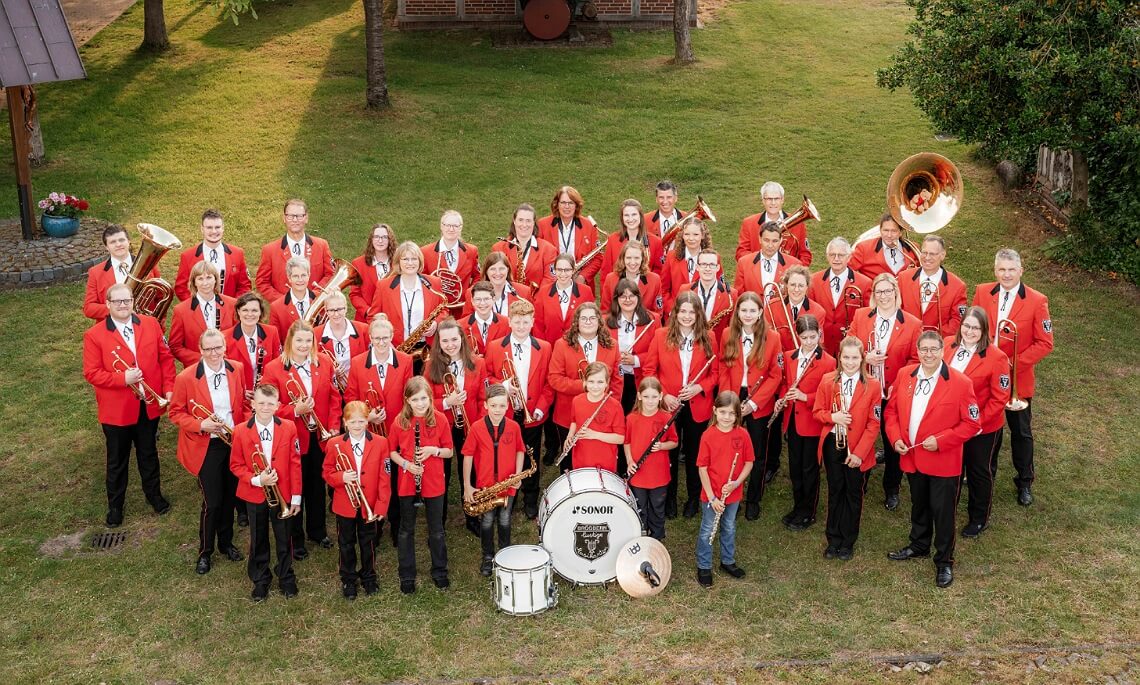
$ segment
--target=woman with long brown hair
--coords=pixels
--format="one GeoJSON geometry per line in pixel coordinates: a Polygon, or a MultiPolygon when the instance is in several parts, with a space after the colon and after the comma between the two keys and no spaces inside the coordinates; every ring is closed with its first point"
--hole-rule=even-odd
{"type": "Polygon", "coordinates": [[[374,299],[377,283],[388,276],[392,269],[391,251],[398,245],[393,229],[387,223],[377,223],[372,228],[362,254],[352,260],[352,266],[359,277],[358,282],[349,288],[349,298],[355,311],[355,321],[367,321],[369,307],[374,299]]]}

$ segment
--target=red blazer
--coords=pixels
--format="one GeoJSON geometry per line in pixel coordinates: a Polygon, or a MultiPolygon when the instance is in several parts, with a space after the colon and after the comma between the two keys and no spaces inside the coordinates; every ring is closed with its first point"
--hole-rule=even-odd
{"type": "MultiPolygon", "coordinates": [[[[284,295],[270,302],[270,323],[277,329],[283,341],[293,323],[301,319],[297,311],[291,291],[287,290],[284,295]]],[[[308,293],[308,306],[312,306],[317,294],[311,290],[308,293]]]]}
{"type": "MultiPolygon", "coordinates": [[[[683,378],[679,350],[666,342],[668,328],[662,328],[653,334],[653,340],[646,356],[642,361],[642,371],[645,376],[657,376],[667,394],[676,396],[681,391],[683,378]]],[[[715,334],[709,333],[713,362],[707,371],[696,380],[702,390],[689,401],[690,409],[695,422],[706,422],[712,415],[713,390],[717,380],[719,371],[716,360],[717,348],[717,340],[715,334]]],[[[690,376],[697,373],[706,363],[709,358],[700,344],[694,344],[690,367],[690,376]]]]}
{"type": "MultiPolygon", "coordinates": [[[[940,370],[940,375],[918,429],[914,446],[899,458],[902,471],[941,477],[958,477],[962,471],[962,445],[980,432],[979,409],[974,395],[972,382],[964,375],[943,363],[940,370]],[[938,447],[936,451],[925,450],[920,444],[931,435],[937,437],[938,447]]],[[[899,440],[910,445],[909,429],[913,398],[917,383],[916,379],[920,366],[916,364],[905,367],[899,374],[894,384],[891,398],[887,403],[883,418],[886,434],[892,445],[899,440]]]]}
{"type": "MultiPolygon", "coordinates": [[[[746,254],[760,250],[760,230],[766,222],[764,211],[745,218],[741,223],[735,257],[738,261],[746,254]]],[[[810,266],[812,258],[809,240],[806,233],[806,222],[802,222],[788,230],[795,239],[793,248],[788,251],[789,255],[795,258],[802,264],[810,266]]],[[[781,218],[787,218],[788,214],[781,209],[781,218]]]]}
{"type": "MultiPolygon", "coordinates": [[[[89,268],[83,306],[84,317],[99,321],[107,317],[110,313],[106,301],[106,292],[116,282],[112,267],[112,262],[110,258],[103,262],[98,263],[89,268]]],[[[159,271],[156,266],[150,273],[148,278],[159,278],[159,271]]]]}
{"type": "MultiPolygon", "coordinates": [[[[666,316],[671,310],[673,302],[683,286],[699,279],[698,270],[694,269],[691,280],[688,273],[686,258],[677,258],[674,251],[670,251],[666,256],[660,275],[663,300],[662,312],[666,316]]],[[[717,279],[723,278],[723,262],[717,272],[717,279]]]]}
{"type": "MultiPolygon", "coordinates": [[[[493,296],[493,312],[506,319],[511,302],[519,300],[533,301],[532,291],[527,285],[508,281],[504,283],[505,301],[501,306],[501,313],[499,312],[501,299],[493,296]]],[[[475,312],[471,297],[471,293],[468,289],[464,294],[461,317],[468,317],[475,312]]]]}
{"type": "MultiPolygon", "coordinates": [[[[763,345],[763,350],[757,363],[748,365],[748,389],[757,408],[751,415],[755,418],[767,417],[772,414],[777,390],[783,378],[782,366],[783,362],[779,336],[769,328],[763,341],[755,343],[763,345]],[[752,389],[759,380],[759,385],[753,393],[752,389]]],[[[744,359],[738,357],[731,362],[725,362],[722,355],[718,361],[719,372],[718,377],[718,390],[738,391],[741,387],[744,359]]]]}
{"type": "MultiPolygon", "coordinates": [[[[554,389],[548,381],[548,373],[551,363],[552,348],[549,343],[532,335],[530,339],[531,348],[530,367],[528,374],[526,392],[528,410],[533,417],[535,410],[541,410],[544,414],[543,421],[550,412],[550,408],[554,398],[554,389]]],[[[488,370],[488,377],[494,382],[502,383],[502,371],[504,363],[511,355],[511,336],[508,335],[488,345],[486,357],[486,366],[488,370]]],[[[524,425],[532,427],[541,424],[541,420],[524,425]]]]}
{"type": "MultiPolygon", "coordinates": [[[[386,516],[391,496],[390,461],[390,449],[387,439],[366,431],[364,435],[364,449],[358,474],[359,483],[374,514],[386,516]]],[[[332,439],[327,443],[322,475],[325,481],[333,490],[331,508],[335,515],[353,519],[359,512],[350,503],[342,475],[337,463],[337,448],[346,456],[351,464],[355,464],[350,435],[344,434],[332,439]]]]}
{"type": "MultiPolygon", "coordinates": [[[[270,383],[278,388],[280,399],[280,405],[276,416],[286,420],[292,420],[295,425],[302,453],[308,453],[310,442],[310,434],[304,416],[297,416],[286,386],[289,379],[293,379],[300,387],[303,393],[304,387],[294,366],[285,369],[280,357],[267,361],[263,375],[263,383],[270,383]]],[[[315,402],[314,411],[321,424],[328,430],[336,432],[339,428],[342,410],[341,395],[332,384],[332,366],[326,361],[315,364],[310,362],[309,367],[312,371],[312,395],[315,402]]],[[[314,353],[310,359],[318,358],[314,353]]]]}
{"type": "MultiPolygon", "coordinates": [[[[169,418],[179,429],[177,456],[180,463],[194,476],[199,474],[211,438],[209,434],[200,431],[202,419],[194,417],[190,402],[192,400],[212,411],[214,407],[203,361],[183,369],[175,379],[174,392],[169,408],[169,418]]],[[[247,419],[245,397],[246,387],[243,370],[240,363],[225,359],[226,377],[234,426],[240,425],[247,419]]]]}
{"type": "MultiPolygon", "coordinates": [[[[761,272],[762,266],[763,253],[758,251],[745,254],[738,260],[734,286],[739,292],[751,291],[760,296],[764,295],[763,281],[761,272]]],[[[802,264],[799,260],[782,252],[777,252],[776,258],[777,264],[772,282],[779,283],[789,267],[802,264]]]]}
{"type": "MultiPolygon", "coordinates": [[[[900,309],[896,313],[896,319],[887,348],[887,357],[884,363],[884,383],[888,386],[892,385],[900,369],[909,364],[917,363],[917,341],[921,331],[921,324],[917,318],[900,309]]],[[[868,339],[872,337],[877,314],[874,307],[865,307],[856,311],[849,334],[859,338],[867,349],[868,339]]]]}
{"type": "MultiPolygon", "coordinates": [[[[297,432],[293,423],[273,417],[274,431],[272,449],[268,465],[278,473],[277,486],[286,504],[302,494],[301,454],[297,432]]],[[[230,455],[230,470],[238,479],[236,494],[240,500],[258,505],[266,500],[263,487],[253,485],[251,479],[256,475],[253,469],[252,454],[262,449],[255,418],[251,417],[248,421],[235,426],[233,442],[230,455]]]]}
{"type": "MultiPolygon", "coordinates": [[[[1008,317],[1018,328],[1017,370],[1017,396],[1023,399],[1033,397],[1035,389],[1035,364],[1053,351],[1053,332],[1047,296],[1021,283],[1008,317]]],[[[972,303],[985,309],[991,325],[991,336],[996,328],[1000,285],[996,283],[986,283],[978,285],[972,303]]],[[[1000,348],[1012,360],[1014,353],[1012,341],[1001,340],[1000,348]]]]}
{"type": "MultiPolygon", "coordinates": [[[[656,209],[650,212],[646,212],[643,216],[647,231],[652,235],[663,238],[665,232],[661,230],[660,209],[656,209]]],[[[678,207],[674,207],[674,219],[671,226],[675,226],[684,216],[684,213],[680,211],[678,207]]],[[[669,245],[662,245],[665,250],[669,249],[669,245]]]]}
{"type": "Polygon", "coordinates": [[[824,319],[821,323],[823,331],[823,345],[826,351],[834,356],[838,353],[839,344],[845,336],[854,318],[855,310],[868,306],[871,301],[871,280],[850,268],[847,269],[847,279],[843,286],[844,291],[852,283],[858,288],[862,295],[860,299],[854,301],[855,308],[848,307],[842,291],[837,305],[833,304],[831,284],[830,266],[818,272],[812,274],[807,295],[813,302],[819,305],[824,313],[824,319]]]}
{"type": "Polygon", "coordinates": [[[390,430],[393,419],[403,406],[403,388],[413,375],[412,356],[394,349],[393,365],[387,367],[385,382],[381,384],[377,368],[373,363],[371,351],[364,352],[353,358],[350,367],[348,384],[343,397],[347,402],[360,400],[368,403],[368,392],[370,388],[379,393],[386,413],[385,427],[390,430]]]}
{"type": "Polygon", "coordinates": [[[349,299],[353,307],[355,321],[369,322],[369,309],[374,299],[378,281],[375,266],[367,264],[363,255],[353,259],[351,264],[359,278],[359,282],[351,286],[349,290],[349,299]]]}
{"type": "MultiPolygon", "coordinates": [[[[525,470],[528,463],[525,454],[526,449],[519,424],[509,417],[504,417],[497,456],[487,419],[481,418],[475,420],[462,447],[462,457],[472,459],[472,471],[476,488],[486,488],[516,473],[517,459],[520,452],[524,453],[523,465],[525,470]]],[[[517,492],[517,488],[510,488],[504,495],[512,496],[517,492]]]]}
{"type": "MultiPolygon", "coordinates": [[[[220,275],[221,294],[234,298],[250,291],[252,288],[243,248],[222,242],[222,247],[225,257],[225,271],[220,275]]],[[[178,270],[174,286],[176,296],[182,301],[190,299],[189,275],[193,265],[205,260],[203,243],[199,242],[194,248],[185,250],[181,253],[178,270]]]]}
{"type": "MultiPolygon", "coordinates": [[[[1001,428],[1005,421],[1005,406],[1009,401],[1011,393],[1010,367],[1008,357],[999,349],[991,344],[984,350],[975,352],[963,373],[971,380],[980,413],[978,419],[983,433],[990,433],[1001,428]]],[[[959,348],[952,337],[944,339],[944,361],[948,366],[959,348]]]]}
{"type": "Polygon", "coordinates": [[[509,322],[506,316],[501,316],[492,312],[491,322],[487,329],[486,337],[482,335],[481,327],[476,322],[476,318],[474,312],[462,318],[458,322],[474,351],[481,356],[486,356],[487,341],[501,340],[505,336],[510,334],[509,322]]]}
{"type": "MultiPolygon", "coordinates": [[[[863,274],[873,281],[880,273],[894,273],[887,264],[882,239],[878,238],[873,240],[870,239],[855,243],[849,263],[849,267],[863,274]]],[[[919,264],[919,257],[907,242],[900,240],[899,245],[902,251],[904,263],[899,273],[911,266],[919,264]]]]}
{"type": "MultiPolygon", "coordinates": [[[[265,299],[272,301],[282,296],[289,291],[289,285],[285,265],[293,255],[289,248],[287,235],[283,235],[280,241],[273,241],[263,246],[255,279],[258,291],[265,299]]],[[[330,247],[326,240],[305,233],[306,244],[304,257],[310,262],[310,284],[323,284],[335,271],[330,247]]]]}
{"type": "MultiPolygon", "coordinates": [[[[349,327],[348,336],[349,355],[351,359],[371,348],[371,342],[366,324],[348,319],[347,323],[349,327]]],[[[331,336],[331,331],[326,338],[327,322],[317,327],[314,332],[316,341],[319,346],[335,356],[335,340],[331,336]]]]}
{"type": "MultiPolygon", "coordinates": [[[[176,305],[173,310],[172,322],[169,337],[169,347],[176,358],[186,367],[196,364],[200,358],[199,338],[207,328],[197,297],[193,296],[176,305]]],[[[219,331],[232,327],[236,319],[236,299],[222,295],[216,298],[214,325],[219,331]]]]}
{"type": "MultiPolygon", "coordinates": [[[[538,248],[528,252],[527,260],[524,270],[526,285],[542,286],[545,282],[554,279],[553,266],[554,262],[558,255],[558,249],[548,241],[536,236],[538,248]]],[[[519,252],[515,246],[509,244],[505,241],[497,241],[491,251],[503,253],[507,258],[510,266],[512,280],[517,271],[519,252]]]]}
{"type": "MultiPolygon", "coordinates": [[[[243,371],[246,388],[250,390],[254,389],[254,379],[257,373],[257,355],[251,358],[239,324],[223,330],[223,334],[226,339],[226,358],[240,362],[243,371]]],[[[282,349],[276,328],[268,324],[258,324],[258,348],[266,350],[261,364],[263,373],[266,364],[272,359],[280,356],[282,349]]]]}
{"type": "MultiPolygon", "coordinates": [[[[487,376],[485,360],[476,356],[474,369],[464,369],[463,378],[463,388],[467,393],[467,398],[462,407],[469,431],[471,424],[478,422],[484,413],[485,386],[484,381],[487,376]]],[[[431,388],[436,411],[444,416],[450,425],[455,425],[454,411],[450,408],[445,410],[443,406],[444,391],[442,383],[435,383],[428,377],[426,366],[424,375],[428,380],[431,388]]]]}
{"type": "MultiPolygon", "coordinates": [[[[587,358],[577,343],[569,344],[561,337],[555,341],[552,350],[548,375],[549,384],[554,390],[555,399],[554,403],[553,420],[559,426],[566,427],[570,425],[573,399],[585,393],[584,384],[578,373],[580,363],[587,358]]],[[[620,399],[622,388],[621,376],[617,372],[619,356],[616,340],[611,348],[598,346],[596,357],[597,361],[604,363],[610,368],[610,382],[609,387],[620,399]]]]}
{"type": "MultiPolygon", "coordinates": [[[[716,289],[713,298],[712,314],[706,316],[710,323],[715,316],[724,311],[728,311],[713,330],[718,340],[722,338],[730,322],[734,306],[739,294],[735,289],[730,289],[722,278],[718,278],[716,282],[716,289]]],[[[674,300],[682,293],[688,291],[695,293],[700,300],[700,294],[698,282],[684,284],[674,295],[674,300]]],[[[666,324],[672,309],[672,303],[665,313],[666,324]]]]}
{"type": "Polygon", "coordinates": [[[938,284],[938,307],[932,302],[923,314],[921,302],[921,267],[906,269],[900,273],[898,279],[902,302],[902,309],[912,314],[921,320],[923,330],[936,330],[944,337],[952,337],[957,333],[966,310],[966,286],[962,279],[943,268],[941,280],[938,284]]]}
{"type": "MultiPolygon", "coordinates": [[[[604,274],[612,273],[619,253],[628,239],[628,235],[622,230],[610,234],[607,239],[605,249],[601,258],[602,262],[599,273],[604,274]]],[[[654,273],[661,269],[664,264],[665,259],[663,247],[659,236],[647,231],[647,248],[649,262],[647,266],[654,273]]]]}
{"type": "MultiPolygon", "coordinates": [[[[772,301],[764,309],[764,317],[770,328],[778,332],[781,342],[782,351],[789,352],[796,348],[792,334],[794,322],[789,323],[783,307],[776,301],[772,301]]],[[[795,318],[795,320],[809,313],[822,323],[825,316],[822,306],[816,302],[812,301],[810,297],[805,297],[795,318]]],[[[792,307],[786,296],[783,300],[787,307],[787,313],[791,313],[792,307]]]]}
{"type": "MultiPolygon", "coordinates": [[[[809,365],[799,383],[796,387],[807,395],[807,401],[795,401],[785,408],[782,417],[782,432],[788,432],[791,416],[794,411],[797,434],[805,437],[821,435],[822,426],[813,413],[816,401],[816,392],[824,377],[833,374],[836,368],[836,361],[819,346],[815,352],[815,358],[809,365]]],[[[782,381],[778,392],[781,396],[787,393],[795,382],[798,371],[801,351],[796,350],[785,356],[782,381]]]]}
{"type": "MultiPolygon", "coordinates": [[[[634,368],[635,385],[639,385],[644,376],[644,366],[649,349],[656,332],[660,325],[652,313],[649,323],[635,326],[634,337],[640,336],[633,348],[632,352],[638,359],[640,365],[634,368]],[[646,332],[646,328],[652,329],[646,332]]],[[[618,372],[620,375],[620,351],[619,334],[617,328],[608,328],[615,342],[615,346],[618,350],[617,357],[618,372]]],[[[625,383],[619,374],[619,389],[625,383]]]]}
{"type": "MultiPolygon", "coordinates": [[[[469,289],[474,282],[479,279],[481,267],[478,248],[476,245],[459,240],[457,250],[460,254],[458,265],[452,271],[459,277],[465,292],[469,289]]],[[[420,249],[424,259],[424,273],[429,274],[442,267],[448,268],[442,257],[441,246],[442,239],[422,245],[420,249]]]]}
{"type": "MultiPolygon", "coordinates": [[[[374,298],[368,314],[369,321],[379,312],[385,313],[394,328],[392,344],[397,346],[405,340],[404,305],[401,301],[400,275],[394,275],[378,283],[374,298]]],[[[439,294],[442,290],[438,279],[421,274],[419,277],[422,285],[423,315],[426,320],[443,301],[439,294]]],[[[436,317],[437,321],[450,316],[446,306],[436,317]]],[[[425,338],[425,342],[430,343],[430,339],[425,338]]]]}
{"type": "Polygon", "coordinates": [[[539,338],[552,344],[569,328],[575,311],[579,305],[585,302],[594,302],[593,290],[588,286],[575,282],[570,289],[571,297],[565,318],[562,315],[556,284],[552,283],[540,287],[539,291],[535,293],[532,300],[536,310],[533,334],[539,338]]]}
{"type": "MultiPolygon", "coordinates": [[[[637,283],[642,302],[648,312],[656,317],[661,316],[664,305],[660,278],[656,273],[650,272],[638,278],[637,283]]],[[[621,277],[617,274],[611,271],[604,277],[599,300],[599,304],[603,314],[608,315],[611,309],[614,292],[621,277]]]]}
{"type": "MultiPolygon", "coordinates": [[[[580,260],[588,253],[600,245],[598,226],[586,216],[574,218],[575,230],[575,241],[570,251],[574,256],[576,260],[580,260]]],[[[557,225],[560,220],[556,217],[552,215],[539,219],[535,226],[538,237],[554,245],[557,254],[565,251],[559,240],[557,225]]],[[[601,268],[602,255],[598,254],[588,264],[584,265],[579,274],[586,284],[593,290],[596,275],[601,268]]]]}
{"type": "MultiPolygon", "coordinates": [[[[866,376],[863,381],[857,384],[848,409],[853,420],[847,430],[848,452],[862,459],[859,471],[868,472],[875,464],[875,442],[880,433],[881,411],[881,388],[877,380],[866,376]]],[[[814,417],[821,426],[818,459],[822,464],[824,440],[835,426],[831,417],[833,399],[838,404],[839,387],[835,380],[835,373],[830,373],[823,378],[816,390],[813,411],[814,417]]]]}
{"type": "MultiPolygon", "coordinates": [[[[591,402],[584,392],[572,400],[571,419],[577,429],[581,429],[590,416],[595,415],[588,427],[602,433],[615,433],[625,437],[625,419],[619,396],[611,396],[600,403],[591,402]]],[[[583,438],[578,441],[571,451],[571,463],[573,469],[596,467],[615,472],[617,468],[617,456],[620,445],[597,440],[583,438]]]]}
{"type": "MultiPolygon", "coordinates": [[[[133,354],[118,332],[110,316],[90,327],[84,335],[83,354],[83,377],[94,387],[97,406],[98,421],[102,424],[117,426],[131,426],[138,422],[139,412],[138,399],[125,381],[125,372],[113,370],[114,358],[111,353],[117,353],[127,365],[142,369],[144,382],[163,396],[173,391],[175,374],[174,359],[164,338],[161,326],[154,318],[137,314],[132,316],[137,354],[133,354]]],[[[151,402],[147,407],[147,417],[154,420],[165,411],[151,402]]]]}

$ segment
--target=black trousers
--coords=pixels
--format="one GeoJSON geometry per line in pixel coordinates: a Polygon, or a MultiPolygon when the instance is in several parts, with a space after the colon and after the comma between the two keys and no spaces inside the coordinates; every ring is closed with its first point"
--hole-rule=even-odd
{"type": "Polygon", "coordinates": [[[273,570],[282,588],[296,587],[295,573],[292,567],[292,546],[290,519],[280,519],[264,502],[257,504],[245,502],[246,509],[249,520],[250,544],[247,567],[248,576],[256,587],[268,587],[272,578],[269,566],[270,555],[269,530],[272,529],[276,551],[276,563],[273,570]]]}
{"type": "Polygon", "coordinates": [[[637,398],[637,384],[633,373],[623,375],[623,381],[621,399],[621,405],[626,416],[631,414],[637,398]]]}
{"type": "MultiPolygon", "coordinates": [[[[557,427],[553,420],[553,415],[554,405],[552,404],[549,412],[541,425],[543,440],[545,444],[545,454],[550,460],[556,459],[562,448],[562,442],[557,439],[556,429],[557,427]]],[[[524,425],[523,421],[516,418],[520,425],[524,425]]],[[[522,413],[516,413],[516,417],[521,417],[522,413]]]]}
{"type": "Polygon", "coordinates": [[[294,549],[305,549],[305,537],[313,541],[319,541],[327,537],[326,521],[327,507],[326,495],[327,487],[322,475],[324,455],[315,433],[310,432],[309,450],[301,456],[302,478],[302,512],[290,519],[294,549]]]}
{"type": "Polygon", "coordinates": [[[963,449],[963,477],[967,482],[968,504],[967,502],[968,523],[982,525],[987,524],[991,509],[994,481],[991,469],[992,457],[1000,443],[1002,428],[998,430],[976,436],[965,443],[963,449]]]}
{"type": "Polygon", "coordinates": [[[815,520],[818,505],[820,478],[818,456],[819,436],[801,436],[796,429],[794,412],[790,418],[787,435],[789,459],[789,473],[792,485],[793,507],[793,516],[815,520]]]}
{"type": "Polygon", "coordinates": [[[377,522],[367,523],[361,514],[357,513],[353,518],[345,517],[335,514],[339,552],[339,575],[342,583],[353,584],[359,581],[365,585],[375,584],[377,577],[375,564],[377,539],[379,526],[377,522]],[[360,553],[360,567],[357,571],[357,549],[360,553]]]}
{"type": "Polygon", "coordinates": [[[101,424],[105,437],[107,455],[106,470],[106,489],[109,509],[123,510],[128,481],[131,447],[135,449],[137,465],[143,491],[148,502],[154,507],[163,501],[160,482],[160,470],[156,440],[158,419],[148,419],[146,404],[139,400],[139,414],[137,423],[127,426],[117,426],[101,424]]]}
{"type": "MultiPolygon", "coordinates": [[[[514,418],[522,427],[522,433],[524,445],[531,448],[535,457],[536,472],[522,481],[521,488],[524,510],[528,518],[537,517],[543,464],[538,455],[542,454],[542,445],[544,424],[530,427],[525,426],[522,412],[516,412],[514,418]]],[[[546,424],[553,424],[552,420],[548,418],[546,424]]]]}
{"type": "Polygon", "coordinates": [[[649,536],[662,541],[665,537],[665,503],[669,486],[661,486],[654,488],[642,488],[634,486],[631,489],[636,499],[644,528],[649,536]]]}
{"type": "MultiPolygon", "coordinates": [[[[1014,483],[1016,488],[1031,487],[1035,479],[1034,458],[1034,442],[1032,434],[1032,398],[1025,398],[1029,405],[1022,411],[1006,411],[1005,415],[1010,434],[1012,460],[1016,473],[1014,483]]],[[[998,454],[1002,445],[1002,436],[999,432],[991,463],[991,472],[996,482],[998,462],[998,454]]]]}
{"type": "MultiPolygon", "coordinates": [[[[390,455],[386,455],[385,462],[386,467],[389,471],[391,497],[386,518],[389,528],[392,546],[396,547],[398,543],[398,533],[400,521],[400,508],[399,497],[395,495],[398,491],[398,478],[400,469],[395,464],[390,461],[390,455]]],[[[378,537],[384,522],[382,521],[377,523],[378,531],[378,537]]]]}
{"type": "Polygon", "coordinates": [[[744,417],[743,426],[747,431],[753,444],[754,456],[754,467],[750,475],[744,497],[745,504],[757,505],[761,502],[765,488],[765,472],[768,468],[756,468],[756,466],[766,465],[769,446],[770,433],[776,434],[779,442],[778,430],[770,430],[767,425],[769,417],[754,418],[750,414],[744,417]]]}
{"type": "Polygon", "coordinates": [[[952,567],[956,539],[955,512],[960,482],[960,476],[943,477],[931,476],[915,472],[907,474],[912,503],[911,518],[910,547],[920,554],[930,551],[932,537],[935,549],[934,562],[937,567],[952,567]]]}
{"type": "Polygon", "coordinates": [[[229,468],[230,447],[220,439],[212,438],[209,443],[198,477],[198,481],[203,497],[200,516],[199,531],[199,556],[210,556],[215,549],[215,538],[218,550],[225,551],[232,547],[233,533],[233,518],[234,496],[237,480],[229,468]]]}
{"type": "MultiPolygon", "coordinates": [[[[556,460],[561,453],[562,448],[566,441],[569,435],[569,427],[556,424],[551,418],[547,423],[552,426],[554,438],[556,442],[555,456],[556,460]]],[[[556,462],[554,465],[558,473],[572,470],[573,466],[573,450],[571,450],[561,462],[556,462]]]]}
{"type": "Polygon", "coordinates": [[[847,467],[844,463],[848,454],[835,449],[835,434],[829,433],[824,440],[823,449],[823,464],[825,468],[828,487],[827,511],[825,532],[829,548],[837,549],[853,549],[859,533],[864,492],[864,483],[863,472],[858,468],[847,467]]]}
{"type": "Polygon", "coordinates": [[[782,448],[782,433],[780,429],[780,423],[783,419],[778,419],[773,425],[771,429],[767,429],[767,419],[765,419],[765,427],[767,430],[767,436],[765,454],[765,461],[756,463],[753,469],[768,472],[778,471],[780,463],[780,459],[782,448]],[[757,469],[761,464],[765,465],[763,469],[757,469]]]}
{"type": "Polygon", "coordinates": [[[685,465],[686,487],[686,502],[699,502],[701,485],[697,463],[700,441],[708,425],[708,421],[698,422],[693,419],[690,405],[685,402],[674,424],[679,436],[679,447],[670,451],[670,471],[671,479],[667,489],[667,501],[676,502],[679,484],[679,465],[683,459],[685,465]]]}
{"type": "Polygon", "coordinates": [[[497,528],[499,550],[511,545],[511,523],[510,519],[515,499],[514,495],[507,497],[506,504],[502,507],[493,509],[483,514],[479,521],[482,554],[484,558],[492,558],[495,553],[495,529],[497,528]]]}
{"type": "MultiPolygon", "coordinates": [[[[883,482],[884,495],[888,496],[899,493],[902,480],[902,471],[900,465],[900,455],[893,447],[887,435],[884,422],[881,426],[881,437],[883,448],[884,473],[883,482]]],[[[884,416],[887,402],[884,398],[881,403],[881,410],[884,416]]]]}
{"type": "MultiPolygon", "coordinates": [[[[446,579],[448,575],[448,565],[443,516],[444,495],[423,499],[428,531],[428,543],[431,559],[431,575],[433,579],[446,579]]],[[[415,549],[415,525],[417,517],[417,509],[414,505],[415,496],[399,496],[401,515],[398,537],[398,574],[401,581],[415,580],[417,572],[415,549]]]]}

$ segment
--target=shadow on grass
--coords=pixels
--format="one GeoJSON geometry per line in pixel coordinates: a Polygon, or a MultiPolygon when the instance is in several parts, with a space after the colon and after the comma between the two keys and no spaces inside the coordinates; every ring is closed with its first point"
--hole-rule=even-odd
{"type": "Polygon", "coordinates": [[[273,2],[259,3],[256,8],[258,18],[247,15],[240,20],[240,24],[235,26],[232,21],[219,19],[217,25],[202,36],[201,42],[208,47],[249,49],[258,47],[279,37],[287,35],[350,9],[357,4],[356,0],[322,0],[318,1],[290,0],[274,0],[273,2]]]}

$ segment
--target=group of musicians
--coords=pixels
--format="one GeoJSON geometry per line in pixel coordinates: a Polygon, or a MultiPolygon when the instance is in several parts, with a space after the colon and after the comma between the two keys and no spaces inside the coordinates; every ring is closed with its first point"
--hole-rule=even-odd
{"type": "MultiPolygon", "coordinates": [[[[306,559],[308,543],[338,548],[343,595],[376,592],[375,547],[383,518],[398,548],[401,591],[415,592],[414,519],[419,508],[426,512],[434,584],[449,586],[444,525],[454,460],[459,497],[471,506],[488,487],[502,492],[506,505],[466,517],[468,528],[482,539],[482,573],[489,575],[496,542],[507,546],[517,484],[528,520],[538,516],[541,464],[561,470],[596,464],[630,477],[649,534],[663,539],[666,519],[708,511],[756,520],[786,439],[793,503],[782,523],[797,532],[816,522],[822,465],[828,485],[825,557],[851,559],[871,468],[882,460],[885,508],[897,510],[902,474],[907,474],[912,503],[910,543],[888,556],[901,560],[934,554],[938,586],[951,584],[960,482],[968,483],[966,538],[987,528],[1004,424],[1010,428],[1018,504],[1031,505],[1034,468],[1031,416],[1035,365],[1053,349],[1047,297],[1024,284],[1019,253],[1003,248],[994,257],[995,282],[978,284],[969,307],[965,283],[945,268],[946,242],[930,233],[915,247],[889,213],[880,218],[880,236],[854,244],[838,236],[825,245],[826,267],[814,272],[804,221],[790,222],[779,183],[762,185],[763,211],[741,221],[733,285],[724,280],[722,258],[713,248],[705,211],[679,212],[677,186],[665,180],[656,187],[656,210],[645,212],[636,199],[621,203],[618,231],[606,237],[586,214],[580,192],[567,185],[555,191],[544,218],[529,204],[518,205],[503,236],[485,256],[462,238],[463,218],[453,210],[441,215],[439,239],[423,245],[398,241],[392,226],[377,223],[349,269],[334,260],[328,242],[308,232],[309,208],[296,198],[284,205],[285,235],[265,245],[252,283],[242,248],[225,241],[223,216],[212,208],[202,214],[201,240],[180,254],[167,344],[163,311],[151,312],[135,296],[159,272],[137,273],[125,229],[111,226],[103,235],[109,258],[90,269],[83,310],[95,323],[84,336],[84,375],[94,389],[107,447],[107,526],[121,525],[132,445],[147,501],[161,515],[172,507],[162,494],[155,434],[164,411],[179,428],[178,460],[198,481],[202,492],[197,573],[208,573],[215,550],[234,562],[246,558],[233,542],[234,523],[250,526],[249,574],[255,600],[265,599],[273,574],[286,598],[298,593],[292,561],[306,559]],[[724,432],[718,407],[734,407],[751,475],[727,464],[720,448],[698,458],[710,419],[724,432]],[[338,539],[329,538],[326,516],[330,492],[338,539]],[[269,529],[278,550],[270,574],[269,529]]],[[[733,559],[722,534],[720,567],[734,577],[744,575],[733,559]]],[[[700,583],[711,584],[711,549],[704,549],[698,565],[700,583]]]]}

